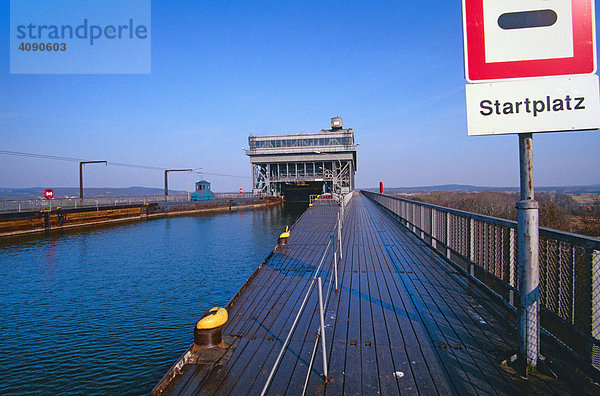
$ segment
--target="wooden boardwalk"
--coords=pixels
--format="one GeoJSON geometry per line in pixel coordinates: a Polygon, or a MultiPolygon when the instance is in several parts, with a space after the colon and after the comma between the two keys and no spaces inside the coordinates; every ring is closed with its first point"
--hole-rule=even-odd
{"type": "MultiPolygon", "coordinates": [[[[524,380],[499,362],[516,352],[514,314],[475,287],[449,264],[372,202],[362,195],[356,195],[347,207],[343,229],[343,259],[339,266],[340,292],[330,292],[325,317],[329,379],[324,383],[320,345],[309,377],[308,394],[480,394],[562,394],[577,393],[557,380],[540,375],[524,380]]],[[[223,328],[224,340],[232,346],[217,352],[208,353],[194,364],[185,365],[164,391],[169,394],[260,394],[296,315],[336,223],[337,206],[332,203],[320,202],[306,212],[292,230],[288,246],[275,251],[255,273],[229,305],[230,319],[223,328]]],[[[318,293],[313,289],[306,309],[301,317],[269,389],[269,394],[301,394],[306,379],[319,324],[318,293]]],[[[332,256],[328,254],[323,266],[324,293],[328,291],[332,256]]]]}

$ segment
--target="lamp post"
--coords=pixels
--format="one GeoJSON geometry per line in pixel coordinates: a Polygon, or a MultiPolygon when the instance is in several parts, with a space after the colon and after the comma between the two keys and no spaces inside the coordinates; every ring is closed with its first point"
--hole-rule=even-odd
{"type": "Polygon", "coordinates": [[[165,194],[164,194],[167,201],[168,193],[168,173],[171,172],[190,172],[193,170],[191,169],[170,169],[164,171],[164,184],[165,194]]]}
{"type": "Polygon", "coordinates": [[[84,196],[83,191],[83,165],[86,164],[99,163],[103,163],[107,166],[107,161],[83,161],[79,163],[79,177],[80,195],[80,199],[82,200],[84,196]]]}

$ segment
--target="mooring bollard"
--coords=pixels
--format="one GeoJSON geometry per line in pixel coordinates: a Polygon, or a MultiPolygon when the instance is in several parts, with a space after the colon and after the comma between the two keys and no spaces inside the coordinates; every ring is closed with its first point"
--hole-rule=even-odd
{"type": "Polygon", "coordinates": [[[280,235],[278,239],[278,247],[287,245],[288,239],[290,235],[288,226],[286,226],[286,231],[281,234],[280,235]]]}
{"type": "Polygon", "coordinates": [[[210,348],[218,346],[222,343],[222,336],[221,329],[228,319],[228,314],[226,309],[221,307],[213,307],[210,311],[202,315],[199,321],[198,321],[194,330],[194,344],[201,347],[206,347],[210,348]]]}

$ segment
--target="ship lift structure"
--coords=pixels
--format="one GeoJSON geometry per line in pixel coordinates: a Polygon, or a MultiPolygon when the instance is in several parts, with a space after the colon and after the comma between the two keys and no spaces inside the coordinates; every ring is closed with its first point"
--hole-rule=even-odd
{"type": "Polygon", "coordinates": [[[298,200],[302,200],[310,194],[329,193],[348,193],[354,189],[357,155],[353,129],[343,129],[341,117],[332,117],[331,122],[331,129],[313,133],[249,136],[249,147],[246,153],[250,158],[252,169],[252,183],[253,193],[260,193],[277,195],[282,194],[289,200],[298,200]]]}

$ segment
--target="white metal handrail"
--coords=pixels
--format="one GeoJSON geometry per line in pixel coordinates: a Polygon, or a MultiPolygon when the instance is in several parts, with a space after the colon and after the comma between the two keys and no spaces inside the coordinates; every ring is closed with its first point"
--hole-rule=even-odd
{"type": "Polygon", "coordinates": [[[332,196],[328,199],[332,199],[339,203],[337,214],[336,224],[329,237],[329,240],[320,260],[319,264],[313,274],[309,288],[300,307],[280,352],[271,370],[261,393],[261,396],[266,394],[288,345],[290,339],[304,310],[309,297],[314,285],[315,280],[318,284],[319,302],[318,300],[320,324],[315,341],[305,382],[303,391],[303,395],[305,394],[317,349],[319,340],[321,339],[324,377],[327,381],[327,360],[325,338],[324,312],[329,300],[331,291],[334,284],[332,281],[335,275],[335,290],[338,291],[338,282],[337,271],[338,261],[337,259],[339,251],[341,262],[341,233],[344,205],[347,201],[339,197],[332,196]],[[335,246],[332,265],[333,271],[329,267],[329,283],[325,301],[323,301],[322,288],[322,279],[319,275],[323,263],[329,251],[332,241],[335,246]]]}
{"type": "Polygon", "coordinates": [[[279,354],[271,370],[261,393],[261,395],[265,395],[270,385],[274,375],[280,363],[284,353],[286,351],[288,344],[301,316],[316,281],[322,265],[332,243],[332,239],[331,236],[319,263],[312,276],[310,284],[305,296],[287,336],[285,341],[279,354]]]}

